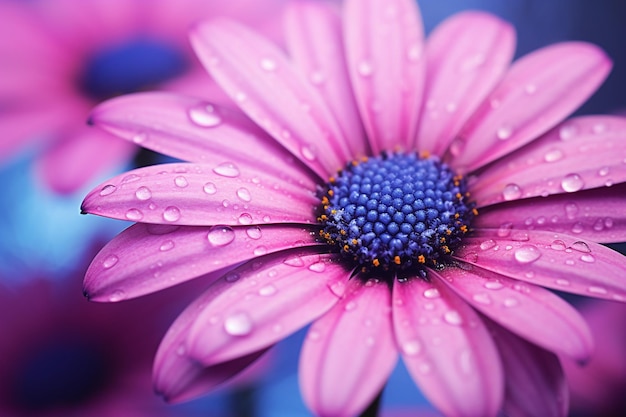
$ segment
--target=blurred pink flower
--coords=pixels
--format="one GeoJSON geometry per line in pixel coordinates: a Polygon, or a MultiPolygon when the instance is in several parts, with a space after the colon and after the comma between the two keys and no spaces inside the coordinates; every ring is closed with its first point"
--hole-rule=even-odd
{"type": "Polygon", "coordinates": [[[626,410],[626,399],[624,395],[626,384],[626,312],[626,306],[622,304],[598,301],[589,302],[582,306],[580,310],[590,327],[596,344],[596,350],[590,361],[583,365],[577,364],[567,358],[563,358],[563,365],[571,392],[572,402],[572,412],[576,415],[591,415],[599,417],[604,416],[608,417],[622,415],[626,410]]]}
{"type": "Polygon", "coordinates": [[[113,139],[107,134],[88,127],[86,121],[90,109],[101,100],[120,94],[155,88],[197,94],[216,93],[194,56],[187,39],[188,26],[196,20],[218,15],[237,17],[270,33],[275,31],[269,23],[269,17],[278,10],[282,0],[270,0],[261,3],[255,0],[153,0],[47,0],[21,1],[1,0],[0,7],[2,22],[0,30],[0,161],[38,140],[43,150],[37,168],[42,179],[57,192],[73,192],[106,170],[125,162],[135,148],[129,143],[113,139]]]}
{"type": "Polygon", "coordinates": [[[511,63],[515,42],[513,27],[493,16],[476,12],[461,13],[443,22],[425,42],[417,8],[411,0],[346,0],[341,16],[332,5],[311,1],[292,2],[285,15],[285,37],[289,55],[242,25],[221,18],[195,26],[191,43],[211,75],[241,108],[243,114],[215,103],[167,93],[146,93],[117,98],[100,105],[92,114],[92,123],[129,140],[141,135],[144,147],[190,162],[159,165],[127,172],[97,187],[83,201],[82,212],[138,222],[111,241],[94,259],[85,277],[85,294],[94,301],[116,301],[141,296],[203,275],[214,283],[181,314],[161,343],[155,366],[156,388],[170,401],[180,401],[210,390],[215,378],[239,371],[276,342],[313,321],[301,353],[300,380],[305,402],[321,416],[348,416],[360,413],[381,390],[400,355],[425,396],[447,416],[495,416],[502,408],[507,415],[565,416],[568,408],[566,382],[555,352],[585,362],[592,352],[592,334],[578,311],[545,287],[604,299],[626,300],[624,257],[599,243],[625,240],[626,118],[592,115],[562,121],[594,92],[610,71],[611,61],[599,48],[579,41],[551,45],[511,63]]]}

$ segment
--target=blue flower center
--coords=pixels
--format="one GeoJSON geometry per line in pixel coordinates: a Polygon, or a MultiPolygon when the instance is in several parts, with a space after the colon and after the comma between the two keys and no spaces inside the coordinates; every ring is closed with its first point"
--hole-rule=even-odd
{"type": "Polygon", "coordinates": [[[456,174],[438,158],[414,153],[383,153],[382,155],[351,162],[330,180],[323,192],[321,210],[318,220],[321,224],[320,236],[364,272],[380,270],[389,271],[409,271],[426,278],[426,268],[439,268],[449,263],[453,252],[470,229],[471,221],[477,214],[474,204],[470,202],[466,182],[462,176],[456,174]]]}
{"type": "Polygon", "coordinates": [[[157,85],[181,75],[187,68],[188,64],[186,57],[181,51],[163,42],[147,38],[140,38],[102,50],[92,56],[86,65],[79,82],[82,90],[89,96],[99,101],[119,95],[152,89],[157,85]]]}
{"type": "Polygon", "coordinates": [[[63,340],[40,348],[29,355],[26,361],[16,368],[16,373],[10,377],[12,390],[11,398],[17,408],[24,411],[29,410],[33,412],[55,409],[59,407],[69,407],[78,406],[85,403],[91,399],[107,385],[110,378],[109,361],[102,351],[92,345],[79,341],[63,340]]]}

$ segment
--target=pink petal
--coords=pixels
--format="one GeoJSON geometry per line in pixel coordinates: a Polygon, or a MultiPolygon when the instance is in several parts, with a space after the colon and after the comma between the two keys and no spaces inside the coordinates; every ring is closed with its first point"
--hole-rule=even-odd
{"type": "Polygon", "coordinates": [[[232,97],[246,114],[324,179],[344,166],[351,157],[341,130],[321,97],[291,63],[282,51],[264,39],[240,25],[226,20],[221,19],[198,25],[191,32],[192,44],[202,62],[213,77],[232,97]]]}
{"type": "Polygon", "coordinates": [[[430,402],[446,415],[455,416],[495,416],[502,403],[504,383],[502,369],[495,346],[481,319],[469,305],[443,284],[434,276],[430,283],[418,278],[393,284],[393,315],[396,338],[405,363],[411,375],[430,402]]]}
{"type": "Polygon", "coordinates": [[[88,184],[102,173],[128,161],[135,152],[135,147],[128,143],[105,132],[84,126],[80,126],[72,132],[67,134],[58,142],[53,144],[51,148],[47,150],[37,162],[40,178],[53,190],[60,193],[71,193],[88,184]]]}
{"type": "Polygon", "coordinates": [[[350,84],[344,56],[341,27],[341,21],[336,9],[319,1],[290,2],[286,11],[285,18],[286,39],[293,62],[308,80],[321,94],[342,130],[350,148],[350,152],[354,157],[367,155],[367,144],[350,84]]]}
{"type": "Polygon", "coordinates": [[[390,291],[387,284],[370,282],[363,284],[358,277],[350,282],[345,297],[326,314],[315,322],[310,329],[302,349],[299,366],[301,391],[306,403],[317,415],[338,417],[356,415],[363,411],[381,391],[397,361],[397,350],[394,342],[391,321],[390,291]]]}
{"type": "Polygon", "coordinates": [[[624,196],[626,196],[626,184],[622,183],[614,186],[581,191],[574,194],[560,194],[544,198],[523,199],[506,204],[497,204],[480,211],[480,215],[476,219],[474,225],[476,229],[497,229],[504,223],[508,227],[517,230],[542,230],[568,234],[601,243],[618,242],[626,241],[626,209],[624,203],[624,196]]]}
{"type": "Polygon", "coordinates": [[[266,171],[302,179],[308,185],[313,184],[310,173],[299,164],[294,164],[293,156],[266,134],[239,111],[229,109],[214,103],[174,94],[156,92],[154,93],[140,93],[118,97],[100,104],[92,113],[91,121],[98,126],[128,140],[155,151],[183,160],[218,165],[227,161],[241,161],[261,167],[266,171]]]}
{"type": "Polygon", "coordinates": [[[603,51],[593,45],[579,42],[569,42],[557,44],[540,49],[516,61],[500,83],[491,93],[460,132],[460,139],[451,145],[450,151],[454,158],[455,167],[468,171],[477,169],[496,159],[513,151],[536,138],[554,126],[582,104],[598,87],[607,75],[612,65],[610,60],[603,51]]]}
{"type": "Polygon", "coordinates": [[[480,173],[471,188],[476,191],[472,194],[480,206],[508,200],[562,193],[571,193],[590,188],[603,187],[626,181],[626,118],[613,116],[587,116],[573,119],[565,122],[531,144],[507,156],[480,173]]]}
{"type": "Polygon", "coordinates": [[[203,227],[185,227],[137,223],[125,230],[107,244],[96,256],[87,270],[84,282],[84,290],[90,299],[96,301],[115,301],[132,298],[157,291],[189,280],[202,275],[215,272],[266,253],[271,253],[302,246],[313,246],[318,245],[308,229],[282,226],[245,226],[229,228],[225,226],[203,227]]]}
{"type": "Polygon", "coordinates": [[[217,224],[240,225],[280,222],[312,223],[315,219],[314,209],[319,203],[313,190],[297,183],[297,179],[279,178],[257,166],[235,162],[226,162],[216,166],[202,164],[180,163],[155,165],[134,170],[118,176],[97,187],[85,197],[82,207],[82,212],[120,219],[153,223],[188,225],[213,225],[217,224]]]}
{"type": "Polygon", "coordinates": [[[410,149],[415,135],[417,120],[421,103],[426,66],[423,57],[423,29],[419,12],[413,0],[347,0],[344,6],[344,35],[348,65],[354,93],[370,142],[373,154],[377,154],[384,150],[390,151],[399,148],[410,149]]]}
{"type": "Polygon", "coordinates": [[[425,104],[422,110],[417,138],[417,149],[421,151],[426,150],[438,155],[442,155],[461,128],[497,83],[509,65],[515,48],[515,32],[511,25],[490,14],[479,12],[465,12],[454,15],[438,26],[428,38],[426,51],[427,73],[424,98],[425,104]]]}
{"type": "Polygon", "coordinates": [[[519,231],[507,229],[506,224],[501,230],[478,230],[471,236],[463,239],[464,246],[455,252],[455,257],[466,262],[505,276],[549,288],[594,297],[622,301],[626,301],[626,282],[624,278],[624,263],[626,259],[623,255],[599,244],[572,236],[541,231],[519,231]]]}
{"type": "Polygon", "coordinates": [[[478,310],[502,326],[524,338],[548,350],[561,353],[580,361],[586,361],[591,354],[593,342],[590,331],[584,320],[574,308],[552,292],[531,284],[521,282],[475,267],[469,266],[465,268],[449,267],[436,272],[448,286],[478,310]]]}
{"type": "Polygon", "coordinates": [[[506,330],[494,323],[487,321],[488,326],[498,347],[505,371],[506,377],[506,393],[503,411],[506,416],[545,417],[566,417],[568,412],[568,389],[566,379],[557,356],[528,342],[506,330]]]}
{"type": "Polygon", "coordinates": [[[300,253],[279,253],[256,259],[234,270],[211,286],[201,297],[205,306],[189,330],[186,341],[189,356],[206,365],[212,365],[248,355],[273,344],[306,325],[330,309],[342,295],[343,284],[350,274],[341,265],[331,262],[331,256],[314,254],[314,248],[300,253]]]}

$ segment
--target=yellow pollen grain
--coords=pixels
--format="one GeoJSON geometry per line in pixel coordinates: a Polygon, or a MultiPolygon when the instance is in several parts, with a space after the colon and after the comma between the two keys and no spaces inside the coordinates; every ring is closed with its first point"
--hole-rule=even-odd
{"type": "Polygon", "coordinates": [[[334,195],[334,191],[331,189],[330,191],[329,189],[327,194],[331,197],[334,195]]]}
{"type": "Polygon", "coordinates": [[[343,247],[344,251],[348,252],[350,248],[348,245],[344,245],[343,247]]]}
{"type": "Polygon", "coordinates": [[[423,256],[425,255],[419,255],[418,258],[418,262],[422,264],[424,264],[426,261],[425,257],[423,256]]]}
{"type": "Polygon", "coordinates": [[[394,263],[398,265],[402,264],[401,263],[401,259],[400,257],[396,255],[394,258],[394,263]]]}
{"type": "Polygon", "coordinates": [[[335,183],[336,182],[336,178],[333,176],[332,175],[329,179],[330,184],[331,183],[335,183]]]}
{"type": "Polygon", "coordinates": [[[459,213],[455,213],[454,218],[456,219],[460,218],[460,214],[459,213]]]}
{"type": "Polygon", "coordinates": [[[372,262],[375,267],[376,267],[380,266],[380,262],[376,257],[372,262]]]}
{"type": "Polygon", "coordinates": [[[452,233],[453,232],[449,229],[447,229],[446,232],[447,235],[451,235],[452,233]]]}
{"type": "Polygon", "coordinates": [[[357,245],[358,244],[358,240],[356,239],[352,239],[352,243],[353,245],[357,245]]]}
{"type": "Polygon", "coordinates": [[[361,156],[361,161],[363,162],[367,162],[369,160],[367,156],[363,156],[362,158],[361,156]]]}
{"type": "Polygon", "coordinates": [[[323,205],[328,205],[330,203],[329,199],[325,196],[323,196],[321,201],[323,205]]]}
{"type": "Polygon", "coordinates": [[[344,229],[341,229],[340,232],[340,234],[345,236],[347,233],[344,229]]]}
{"type": "Polygon", "coordinates": [[[462,225],[460,228],[460,229],[463,233],[467,233],[468,231],[468,227],[466,225],[462,225]]]}
{"type": "Polygon", "coordinates": [[[320,216],[320,220],[323,221],[325,221],[329,218],[324,214],[320,216]]]}
{"type": "Polygon", "coordinates": [[[456,193],[456,198],[460,200],[463,196],[461,193],[456,193]]]}
{"type": "Polygon", "coordinates": [[[333,209],[332,211],[331,209],[331,214],[333,214],[333,215],[337,213],[337,210],[333,209]]]}
{"type": "Polygon", "coordinates": [[[444,252],[449,254],[451,251],[447,245],[443,245],[445,246],[442,246],[442,248],[444,251],[444,252]]]}
{"type": "Polygon", "coordinates": [[[425,159],[429,158],[431,154],[430,155],[430,151],[424,150],[425,151],[421,151],[419,155],[420,155],[420,158],[425,159]]]}
{"type": "Polygon", "coordinates": [[[477,209],[475,208],[473,208],[472,211],[472,213],[476,216],[479,214],[477,209]]]}

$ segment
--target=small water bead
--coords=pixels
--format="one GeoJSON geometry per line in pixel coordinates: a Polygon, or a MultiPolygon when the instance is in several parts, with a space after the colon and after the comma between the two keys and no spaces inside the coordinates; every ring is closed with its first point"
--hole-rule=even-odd
{"type": "Polygon", "coordinates": [[[524,90],[528,95],[532,95],[537,91],[537,87],[536,85],[531,83],[532,84],[529,84],[525,85],[524,90]]]}
{"type": "Polygon", "coordinates": [[[605,295],[609,293],[608,292],[606,288],[597,286],[590,286],[588,289],[589,292],[593,294],[601,295],[605,295]]]}
{"type": "Polygon", "coordinates": [[[213,195],[217,192],[217,188],[215,184],[211,182],[207,182],[203,187],[203,191],[207,194],[209,195],[213,195]]]}
{"type": "Polygon", "coordinates": [[[268,250],[266,246],[258,246],[253,250],[253,254],[256,256],[261,256],[267,254],[268,250]]]}
{"type": "Polygon", "coordinates": [[[503,197],[505,201],[509,201],[519,199],[522,195],[522,191],[518,184],[507,184],[504,188],[502,192],[503,197]]]}
{"type": "Polygon", "coordinates": [[[311,73],[309,77],[310,82],[314,85],[318,86],[322,85],[325,81],[326,77],[322,71],[318,70],[316,70],[311,73]]]}
{"type": "Polygon", "coordinates": [[[580,175],[576,174],[567,174],[561,182],[561,187],[564,191],[569,192],[573,192],[580,191],[584,186],[584,182],[580,175]]]}
{"type": "Polygon", "coordinates": [[[308,268],[309,270],[314,272],[321,273],[325,271],[326,269],[326,264],[323,262],[318,262],[311,264],[308,268]]]}
{"type": "Polygon", "coordinates": [[[117,187],[113,185],[109,184],[104,186],[99,193],[100,196],[106,196],[111,194],[116,191],[117,187]]]}
{"type": "Polygon", "coordinates": [[[424,295],[425,298],[432,299],[439,298],[440,296],[440,294],[437,288],[430,288],[426,290],[425,290],[423,295],[424,295]]]}
{"type": "Polygon", "coordinates": [[[254,240],[259,240],[262,236],[262,231],[260,227],[258,226],[253,226],[246,229],[246,233],[248,237],[254,240]]]}
{"type": "Polygon", "coordinates": [[[533,245],[523,245],[514,251],[514,259],[518,262],[524,264],[535,262],[537,260],[541,257],[541,253],[537,247],[533,245]]]}
{"type": "Polygon", "coordinates": [[[224,329],[229,335],[236,336],[245,336],[251,333],[253,326],[252,320],[248,314],[244,312],[238,312],[227,317],[224,321],[224,329]]]}
{"type": "Polygon", "coordinates": [[[163,252],[169,251],[173,249],[175,245],[175,243],[171,240],[166,240],[160,245],[159,250],[163,252]]]}
{"type": "Polygon", "coordinates": [[[175,185],[180,188],[184,188],[188,186],[189,184],[187,180],[184,176],[176,176],[174,180],[175,185]]]}
{"type": "Polygon", "coordinates": [[[239,168],[235,164],[231,162],[224,162],[213,169],[213,172],[221,176],[231,178],[239,177],[240,173],[239,168]]]}
{"type": "Polygon", "coordinates": [[[567,286],[571,285],[570,281],[566,279],[558,279],[554,282],[558,285],[563,286],[567,286]]]}
{"type": "Polygon", "coordinates": [[[277,62],[272,59],[268,58],[264,58],[260,60],[260,65],[263,70],[268,71],[268,72],[275,71],[277,67],[277,62]]]}
{"type": "Polygon", "coordinates": [[[584,262],[589,263],[593,263],[595,262],[595,258],[593,255],[589,254],[585,254],[580,257],[580,259],[584,262]]]}
{"type": "Polygon", "coordinates": [[[134,221],[138,221],[142,219],[143,218],[143,214],[140,210],[136,209],[130,209],[126,211],[125,217],[129,220],[134,221]]]}
{"type": "Polygon", "coordinates": [[[235,238],[235,233],[233,229],[227,226],[213,226],[209,231],[207,235],[208,241],[214,246],[218,247],[227,245],[231,243],[235,238]]]}
{"type": "Polygon", "coordinates": [[[444,321],[449,324],[459,326],[463,324],[463,320],[461,316],[458,312],[459,311],[452,310],[447,312],[444,315],[444,321]]]}
{"type": "Polygon", "coordinates": [[[144,201],[150,199],[152,196],[150,189],[144,186],[142,186],[137,189],[135,193],[135,197],[139,200],[144,201]]]}
{"type": "Polygon", "coordinates": [[[102,264],[103,268],[108,269],[112,268],[112,267],[118,263],[119,259],[116,255],[110,255],[104,260],[102,264]]]}
{"type": "Polygon", "coordinates": [[[503,305],[506,307],[514,307],[518,305],[519,303],[519,301],[517,299],[513,298],[507,298],[503,301],[503,305]]]}
{"type": "Polygon", "coordinates": [[[512,223],[508,222],[506,223],[501,224],[497,232],[498,237],[509,237],[514,226],[512,223]]]}
{"type": "Polygon", "coordinates": [[[303,260],[300,256],[296,255],[293,255],[288,257],[282,262],[286,265],[294,267],[302,267],[305,265],[303,260]]]}
{"type": "Polygon", "coordinates": [[[302,155],[305,160],[312,162],[316,160],[317,158],[317,150],[314,145],[307,143],[306,143],[302,145],[300,150],[302,155]]]}
{"type": "Polygon", "coordinates": [[[571,139],[575,137],[578,133],[578,129],[575,125],[571,124],[564,124],[559,130],[559,136],[561,140],[566,141],[571,139]]]}
{"type": "Polygon", "coordinates": [[[252,198],[250,192],[247,188],[243,187],[240,187],[236,192],[237,197],[242,201],[246,202],[250,202],[252,198]]]}
{"type": "Polygon", "coordinates": [[[411,340],[405,342],[401,345],[402,351],[405,355],[412,356],[419,354],[421,350],[421,344],[416,340],[411,340]]]}
{"type": "Polygon", "coordinates": [[[563,152],[559,149],[550,149],[544,156],[544,161],[547,162],[555,162],[563,158],[563,152]]]}
{"type": "Polygon", "coordinates": [[[136,133],[132,138],[132,140],[135,144],[140,145],[144,143],[148,138],[148,135],[145,133],[136,133]]]}
{"type": "Polygon", "coordinates": [[[119,289],[112,292],[109,297],[109,301],[112,302],[118,302],[124,300],[126,297],[126,295],[124,291],[119,289]]]}
{"type": "Polygon", "coordinates": [[[373,69],[372,64],[368,61],[364,60],[359,63],[357,67],[357,71],[360,75],[364,77],[368,77],[372,75],[373,71],[373,69]]]}
{"type": "Polygon", "coordinates": [[[513,129],[509,126],[503,126],[499,128],[498,128],[496,132],[496,135],[498,139],[502,140],[506,140],[510,138],[511,137],[513,133],[513,129]]]}
{"type": "Polygon", "coordinates": [[[277,291],[276,287],[274,285],[270,284],[267,285],[259,289],[258,293],[262,296],[270,296],[276,293],[277,291]]]}
{"type": "Polygon", "coordinates": [[[484,284],[485,289],[486,288],[492,290],[499,290],[503,288],[504,286],[501,282],[497,281],[489,281],[484,284]]]}
{"type": "Polygon", "coordinates": [[[216,110],[213,105],[204,103],[190,108],[188,112],[189,117],[193,123],[201,127],[214,127],[219,126],[222,122],[222,118],[217,114],[216,110]]]}
{"type": "Polygon", "coordinates": [[[175,222],[179,220],[181,216],[181,212],[180,211],[177,207],[173,206],[169,206],[165,208],[165,209],[162,216],[165,221],[171,222],[175,222]]]}
{"type": "Polygon", "coordinates": [[[551,249],[559,251],[563,251],[567,249],[567,247],[564,241],[560,240],[555,240],[550,244],[551,249]]]}
{"type": "Polygon", "coordinates": [[[496,242],[494,240],[490,239],[489,240],[483,241],[479,246],[481,250],[488,250],[496,246],[496,242]]]}
{"type": "Polygon", "coordinates": [[[239,216],[238,221],[238,223],[242,225],[248,225],[252,223],[253,221],[252,216],[248,213],[243,213],[239,216]]]}
{"type": "Polygon", "coordinates": [[[346,311],[351,311],[356,309],[357,305],[357,303],[353,301],[349,301],[349,302],[345,304],[344,309],[346,311]]]}
{"type": "Polygon", "coordinates": [[[478,303],[488,305],[492,303],[492,301],[488,294],[484,293],[473,294],[473,300],[478,303]]]}
{"type": "Polygon", "coordinates": [[[588,244],[582,241],[577,241],[575,242],[569,247],[573,250],[584,253],[588,253],[592,252],[588,244]]]}

